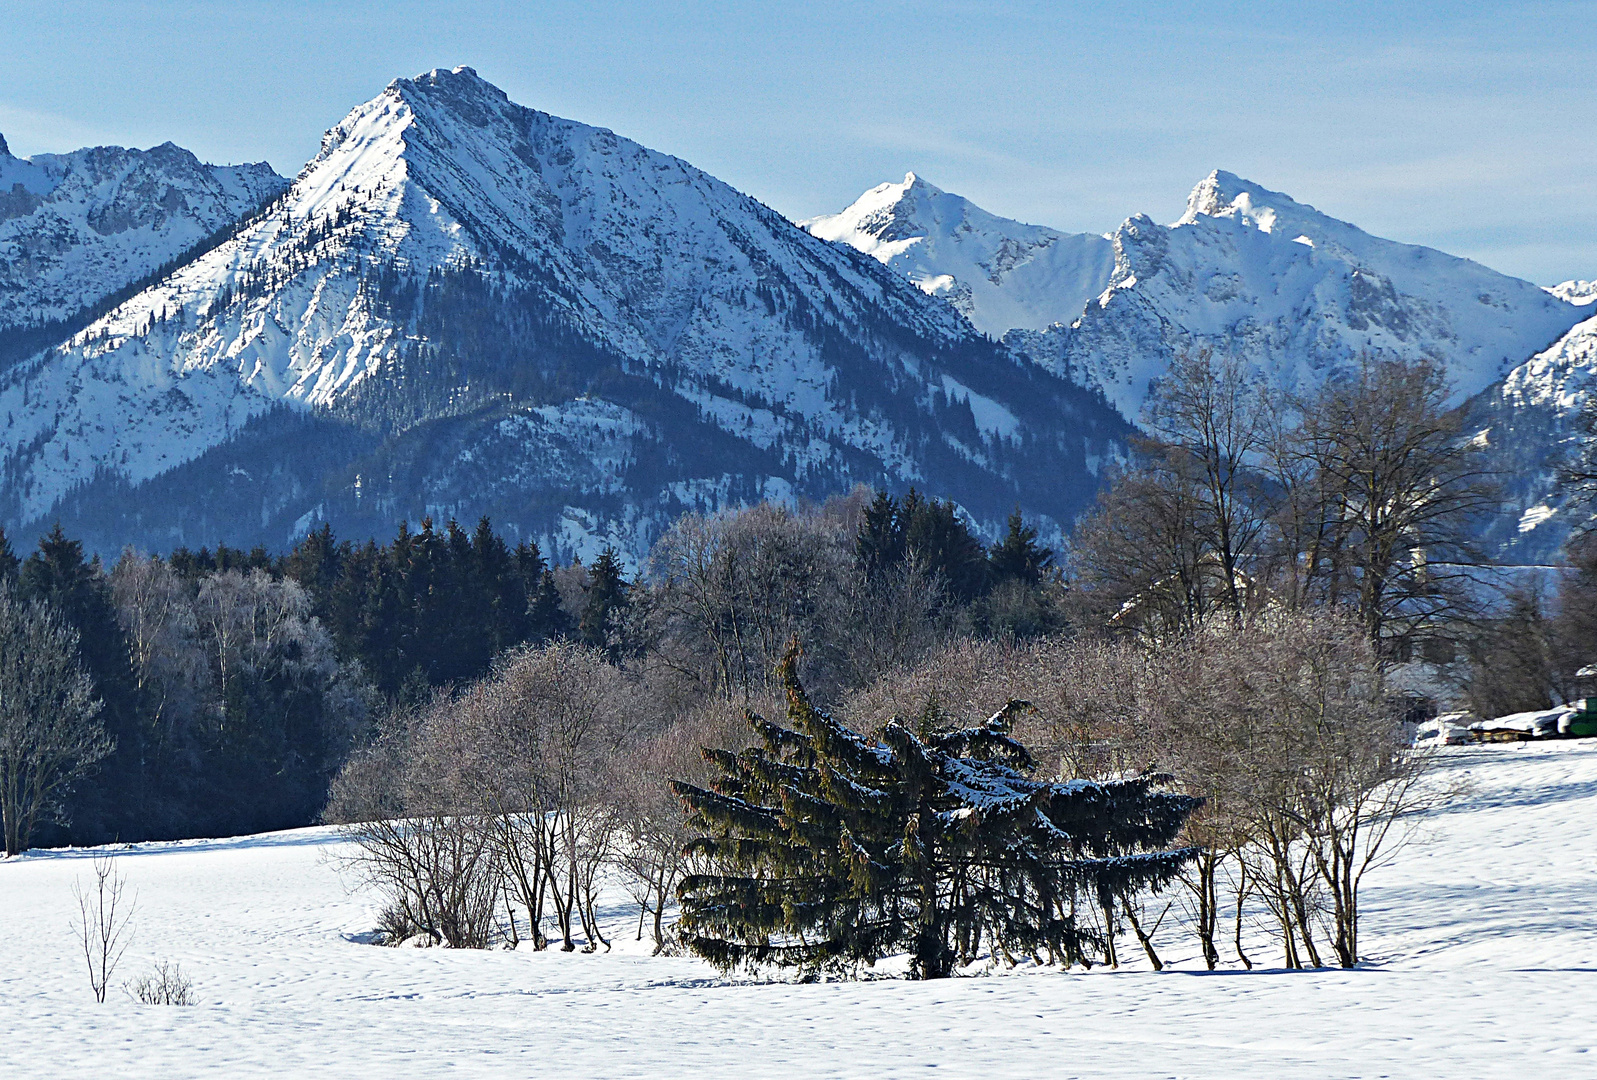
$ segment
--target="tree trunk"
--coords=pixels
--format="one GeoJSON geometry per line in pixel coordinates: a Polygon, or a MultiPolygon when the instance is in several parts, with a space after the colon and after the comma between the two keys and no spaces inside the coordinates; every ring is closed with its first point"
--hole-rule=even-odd
{"type": "Polygon", "coordinates": [[[1209,970],[1215,970],[1218,963],[1218,953],[1215,941],[1217,921],[1217,898],[1216,881],[1219,858],[1212,850],[1205,849],[1197,861],[1197,873],[1198,915],[1195,928],[1206,965],[1209,970]]]}
{"type": "MultiPolygon", "coordinates": [[[[1163,970],[1163,964],[1152,946],[1150,934],[1144,931],[1138,919],[1133,906],[1129,899],[1122,898],[1123,909],[1137,939],[1147,955],[1154,970],[1158,972],[1163,970]]],[[[1210,963],[1211,971],[1214,965],[1210,963]]]]}
{"type": "Polygon", "coordinates": [[[1114,911],[1111,903],[1106,900],[1100,904],[1104,918],[1105,960],[1112,969],[1118,969],[1119,963],[1115,944],[1114,911]]]}
{"type": "Polygon", "coordinates": [[[1242,941],[1243,917],[1243,909],[1248,889],[1245,862],[1239,859],[1239,880],[1237,890],[1237,896],[1235,918],[1235,947],[1239,960],[1244,964],[1246,969],[1251,970],[1253,966],[1251,960],[1244,951],[1242,941]]]}

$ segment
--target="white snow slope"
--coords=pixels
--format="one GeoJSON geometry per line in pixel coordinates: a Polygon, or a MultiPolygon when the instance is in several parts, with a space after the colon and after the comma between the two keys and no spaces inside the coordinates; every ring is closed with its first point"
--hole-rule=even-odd
{"type": "Polygon", "coordinates": [[[1571,301],[1581,295],[1578,282],[1548,290],[1433,249],[1385,240],[1227,172],[1215,171],[1192,190],[1185,215],[1168,227],[1134,215],[1109,237],[1071,236],[994,217],[915,178],[874,188],[843,213],[805,223],[818,235],[848,242],[907,274],[923,288],[950,298],[980,329],[1004,339],[1054,371],[1101,390],[1128,420],[1137,421],[1150,386],[1181,349],[1211,347],[1241,354],[1262,372],[1312,383],[1362,352],[1409,357],[1428,356],[1447,363],[1460,401],[1486,389],[1512,367],[1551,343],[1583,317],[1571,301]]]}
{"type": "Polygon", "coordinates": [[[1471,782],[1471,789],[1422,821],[1414,842],[1369,878],[1363,898],[1368,965],[1354,971],[1202,970],[1191,946],[1167,925],[1157,937],[1173,966],[1159,975],[1131,963],[1118,972],[1040,970],[919,984],[892,979],[811,984],[730,982],[695,960],[651,957],[631,939],[637,915],[614,895],[605,917],[618,946],[611,955],[390,949],[358,943],[372,927],[377,900],[338,870],[344,844],[332,830],[312,829],[231,840],[139,845],[116,852],[116,866],[137,892],[136,935],[118,977],[136,975],[158,960],[177,961],[193,980],[199,1004],[186,1008],[136,1005],[118,992],[96,1006],[74,948],[72,885],[90,872],[88,850],[38,852],[0,864],[6,954],[0,969],[0,1075],[15,1079],[89,1075],[140,1077],[462,1077],[899,1076],[1280,1078],[1284,1077],[1577,1078],[1597,1076],[1597,1028],[1591,1016],[1597,961],[1597,741],[1450,748],[1441,752],[1441,780],[1471,782]]]}
{"type": "Polygon", "coordinates": [[[0,136],[0,330],[66,318],[147,275],[282,190],[289,183],[264,163],[234,166],[206,165],[170,141],[145,151],[108,146],[22,159],[14,157],[0,136]]]}

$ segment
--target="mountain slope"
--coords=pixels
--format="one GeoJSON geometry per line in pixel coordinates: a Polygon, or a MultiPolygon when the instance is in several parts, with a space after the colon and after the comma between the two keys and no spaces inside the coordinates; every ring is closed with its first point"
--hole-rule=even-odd
{"type": "Polygon", "coordinates": [[[1068,235],[1046,227],[1027,225],[988,213],[960,196],[946,193],[910,172],[901,184],[881,184],[841,212],[799,223],[822,239],[845,242],[874,257],[927,292],[947,299],[978,329],[996,339],[1012,328],[1040,330],[1053,323],[1075,319],[1090,299],[1099,295],[1112,279],[1115,252],[1108,238],[1091,234],[1068,235]]]}
{"type": "Polygon", "coordinates": [[[62,155],[42,154],[25,160],[13,156],[0,137],[0,334],[63,321],[148,275],[284,189],[289,183],[264,163],[235,166],[206,165],[170,142],[143,151],[110,146],[89,148],[62,155]]]}
{"type": "Polygon", "coordinates": [[[1436,250],[1384,240],[1231,174],[1216,171],[1194,188],[1182,219],[1167,227],[1135,215],[1103,242],[1114,264],[1104,273],[1092,237],[1066,238],[1095,257],[1033,281],[995,275],[988,284],[971,284],[986,265],[961,253],[988,250],[1048,232],[961,208],[962,226],[933,228],[922,206],[965,203],[956,196],[916,194],[917,182],[879,187],[836,219],[822,219],[826,233],[895,261],[914,259],[911,275],[956,298],[967,286],[978,327],[994,332],[993,317],[1014,327],[1004,340],[1055,372],[1102,391],[1127,419],[1137,419],[1150,386],[1178,351],[1207,347],[1240,353],[1262,372],[1315,382],[1361,352],[1444,360],[1454,379],[1459,399],[1479,393],[1532,353],[1545,348],[1582,317],[1567,298],[1436,250]],[[1040,326],[1034,316],[1047,311],[1028,291],[1036,287],[1057,289],[1051,325],[1040,326]],[[954,246],[940,243],[947,233],[960,237],[954,246]],[[1006,308],[984,294],[1004,293],[1006,308]]]}
{"type": "Polygon", "coordinates": [[[670,514],[763,496],[825,495],[859,481],[948,493],[993,527],[1017,499],[1059,527],[1092,496],[1095,468],[1126,430],[1102,401],[975,334],[958,314],[861,254],[817,239],[693,166],[602,130],[521,107],[466,68],[399,80],[340,122],[273,211],[0,381],[0,410],[7,418],[0,506],[9,524],[64,516],[106,543],[281,542],[319,517],[356,534],[385,531],[402,518],[492,512],[510,529],[583,552],[608,538],[637,553],[670,514]],[[139,536],[113,536],[128,521],[139,536]]]}
{"type": "MultiPolygon", "coordinates": [[[[1553,562],[1572,529],[1588,526],[1594,507],[1572,498],[1559,482],[1560,467],[1574,460],[1590,436],[1586,423],[1597,396],[1597,314],[1576,325],[1550,347],[1534,355],[1467,405],[1468,427],[1487,449],[1490,464],[1502,489],[1503,511],[1487,538],[1507,561],[1553,562]]],[[[1585,300],[1585,310],[1590,315],[1596,296],[1585,300]]]]}

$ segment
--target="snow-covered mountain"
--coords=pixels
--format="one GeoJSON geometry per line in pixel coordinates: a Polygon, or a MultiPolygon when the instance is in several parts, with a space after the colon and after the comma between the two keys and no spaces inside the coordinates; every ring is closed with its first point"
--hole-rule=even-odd
{"type": "Polygon", "coordinates": [[[1569,303],[1579,306],[1584,306],[1597,303],[1597,281],[1579,280],[1569,280],[1554,286],[1546,287],[1547,292],[1569,303]]]}
{"type": "Polygon", "coordinates": [[[1583,315],[1571,302],[1578,284],[1549,291],[1432,249],[1384,240],[1229,173],[1216,171],[1196,186],[1181,219],[1167,227],[1138,214],[1105,239],[1061,234],[996,218],[917,180],[877,187],[842,215],[809,222],[811,229],[871,252],[928,289],[951,297],[989,334],[1010,329],[1004,340],[1055,372],[1102,391],[1128,420],[1138,418],[1150,386],[1179,350],[1207,347],[1239,352],[1263,372],[1303,380],[1318,379],[1364,350],[1387,355],[1430,356],[1447,362],[1460,400],[1482,391],[1531,354],[1548,347],[1583,315]],[[1025,252],[1029,240],[1039,255],[1008,274],[988,253],[1025,252]],[[1060,300],[1051,310],[1038,298],[1052,291],[1060,300]]]}
{"type": "Polygon", "coordinates": [[[1126,428],[1098,399],[977,334],[955,311],[854,250],[822,241],[693,166],[605,131],[519,106],[467,68],[399,80],[346,116],[272,211],[0,380],[0,411],[6,418],[0,511],[11,526],[62,517],[104,543],[281,542],[320,517],[355,535],[385,531],[400,519],[488,512],[509,528],[578,552],[609,538],[636,553],[668,515],[764,495],[824,495],[857,482],[919,486],[954,497],[981,521],[995,525],[1016,501],[1061,525],[1093,495],[1096,463],[1114,450],[1126,428]]]}
{"type": "MultiPolygon", "coordinates": [[[[1539,562],[1552,561],[1573,528],[1586,526],[1597,508],[1572,499],[1559,481],[1560,467],[1573,460],[1589,437],[1587,415],[1597,399],[1597,314],[1575,325],[1549,348],[1540,351],[1468,404],[1469,428],[1487,449],[1492,470],[1502,488],[1505,510],[1488,535],[1493,547],[1514,561],[1539,562]]],[[[1588,316],[1597,295],[1583,300],[1588,316]]]]}
{"type": "Polygon", "coordinates": [[[62,323],[150,274],[282,191],[289,183],[264,163],[233,166],[208,165],[170,142],[145,150],[105,146],[25,158],[14,157],[0,136],[0,333],[62,323]]]}
{"type": "Polygon", "coordinates": [[[981,331],[997,339],[1010,329],[1040,330],[1054,323],[1071,321],[1110,283],[1115,267],[1115,250],[1108,237],[1091,234],[1066,234],[1046,227],[1023,224],[988,213],[961,196],[948,194],[910,172],[900,184],[885,183],[869,190],[841,213],[815,218],[799,223],[819,238],[845,242],[874,257],[928,293],[946,298],[981,331]]]}

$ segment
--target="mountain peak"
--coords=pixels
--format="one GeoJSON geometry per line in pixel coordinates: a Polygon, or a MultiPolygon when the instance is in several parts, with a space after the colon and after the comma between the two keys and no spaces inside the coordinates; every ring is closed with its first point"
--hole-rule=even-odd
{"type": "Polygon", "coordinates": [[[406,88],[448,95],[484,95],[508,102],[508,95],[501,89],[482,77],[471,67],[462,65],[452,69],[436,68],[413,77],[396,79],[389,86],[402,92],[406,88]]]}
{"type": "MultiPolygon", "coordinates": [[[[995,529],[1017,496],[1056,523],[1069,520],[1090,497],[1096,463],[1111,454],[1123,422],[1066,380],[1021,366],[942,303],[870,260],[821,242],[710,175],[608,131],[519,106],[467,68],[403,78],[347,114],[271,213],[247,218],[231,236],[112,309],[38,362],[24,383],[0,380],[0,413],[18,418],[0,430],[0,525],[41,519],[77,485],[102,477],[120,493],[154,483],[173,493],[166,506],[211,543],[219,536],[218,484],[255,507],[266,485],[274,510],[246,528],[272,529],[272,544],[318,520],[359,535],[390,530],[398,517],[490,514],[523,537],[586,554],[607,539],[637,555],[676,505],[821,496],[855,484],[936,486],[995,529]],[[268,475],[255,461],[288,463],[268,475]],[[328,437],[306,440],[307,422],[328,437]]],[[[941,205],[942,238],[962,226],[962,202],[908,178],[912,206],[941,205]]],[[[1034,252],[1015,244],[976,252],[1002,274],[1034,252]]],[[[124,511],[100,500],[95,511],[114,527],[124,511]]]]}
{"type": "Polygon", "coordinates": [[[995,338],[1014,328],[1033,330],[1078,316],[1087,301],[1104,290],[1113,269],[1113,247],[1105,237],[1093,235],[1069,236],[1049,228],[1026,224],[991,214],[960,195],[943,191],[912,171],[899,183],[887,182],[871,188],[841,212],[799,223],[821,239],[844,242],[902,273],[925,292],[945,298],[979,330],[995,338]]]}
{"type": "Polygon", "coordinates": [[[1284,194],[1270,190],[1227,171],[1216,169],[1196,185],[1189,195],[1186,211],[1176,225],[1190,224],[1202,217],[1229,217],[1244,221],[1267,233],[1272,232],[1279,218],[1288,217],[1299,218],[1305,213],[1321,217],[1314,208],[1300,204],[1284,194]]]}
{"type": "Polygon", "coordinates": [[[911,193],[941,194],[913,172],[907,172],[902,183],[885,182],[872,187],[839,213],[819,216],[799,222],[800,227],[823,239],[846,242],[884,262],[908,243],[913,243],[923,231],[917,221],[911,193]],[[899,245],[891,254],[878,250],[884,245],[899,245]]]}
{"type": "Polygon", "coordinates": [[[4,157],[8,158],[12,156],[10,153],[8,145],[2,133],[0,135],[0,157],[4,157]]]}
{"type": "Polygon", "coordinates": [[[383,94],[356,109],[355,113],[384,112],[383,102],[396,100],[413,113],[435,110],[458,117],[477,128],[489,127],[499,117],[516,108],[504,91],[479,75],[471,67],[459,66],[452,69],[436,68],[409,78],[399,78],[390,83],[383,94]]]}
{"type": "Polygon", "coordinates": [[[1544,287],[1544,291],[1566,302],[1578,306],[1597,305],[1597,280],[1584,280],[1572,279],[1551,287],[1544,287]]]}

